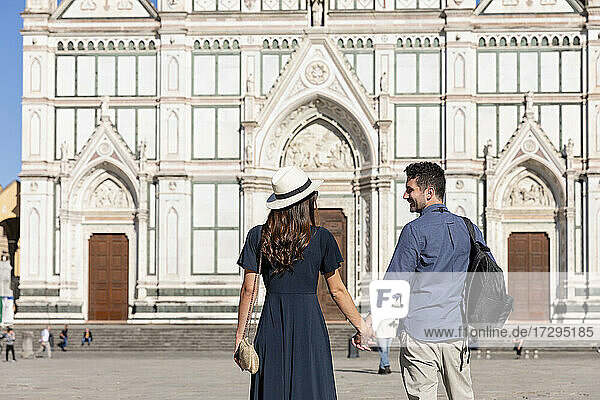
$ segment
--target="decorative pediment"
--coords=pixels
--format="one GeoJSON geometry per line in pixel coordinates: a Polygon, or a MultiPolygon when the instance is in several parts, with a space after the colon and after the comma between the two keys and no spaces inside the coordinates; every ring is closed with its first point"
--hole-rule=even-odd
{"type": "Polygon", "coordinates": [[[158,14],[152,3],[148,0],[64,0],[60,5],[54,14],[52,18],[61,19],[88,19],[127,18],[147,18],[158,19],[158,14]]]}
{"type": "Polygon", "coordinates": [[[518,126],[516,130],[493,163],[492,169],[498,174],[530,159],[535,160],[543,164],[560,176],[564,173],[566,168],[564,159],[561,154],[555,147],[534,117],[533,108],[533,94],[529,93],[526,98],[526,109],[522,121],[518,126]]]}
{"type": "Polygon", "coordinates": [[[345,99],[349,102],[356,103],[368,117],[372,125],[376,121],[376,116],[372,97],[364,88],[348,62],[338,48],[326,35],[310,34],[304,37],[298,49],[294,52],[271,89],[267,95],[267,101],[260,112],[258,119],[260,123],[264,122],[272,113],[276,106],[280,106],[281,100],[300,96],[304,93],[318,93],[325,95],[330,94],[332,98],[345,99]]]}
{"type": "MultiPolygon", "coordinates": [[[[109,115],[108,102],[106,98],[102,105],[101,120],[88,140],[82,149],[75,157],[74,162],[69,162],[64,155],[61,164],[62,173],[70,181],[79,185],[88,177],[94,174],[97,169],[113,170],[117,171],[119,175],[125,175],[132,186],[137,180],[139,170],[135,155],[131,151],[121,136],[116,130],[111,121],[109,115]]],[[[68,152],[64,143],[61,147],[65,156],[68,152]]],[[[143,144],[140,147],[140,152],[143,153],[145,148],[143,144]]],[[[97,199],[102,199],[99,193],[97,199]]],[[[145,156],[141,153],[140,158],[145,156]]]]}
{"type": "Polygon", "coordinates": [[[484,0],[480,2],[475,11],[476,15],[512,14],[566,13],[571,13],[582,14],[584,9],[578,0],[484,0]]]}

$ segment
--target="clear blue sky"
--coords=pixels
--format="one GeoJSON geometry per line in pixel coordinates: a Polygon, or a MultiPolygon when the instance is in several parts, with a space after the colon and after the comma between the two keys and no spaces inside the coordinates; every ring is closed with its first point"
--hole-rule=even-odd
{"type": "MultiPolygon", "coordinates": [[[[22,27],[22,19],[20,15],[24,8],[25,0],[8,0],[2,1],[3,12],[0,16],[0,50],[3,55],[0,77],[0,136],[2,145],[0,147],[0,184],[3,188],[16,178],[21,169],[21,109],[22,87],[22,39],[19,31],[22,27]]],[[[155,5],[157,0],[151,0],[155,5]]]]}

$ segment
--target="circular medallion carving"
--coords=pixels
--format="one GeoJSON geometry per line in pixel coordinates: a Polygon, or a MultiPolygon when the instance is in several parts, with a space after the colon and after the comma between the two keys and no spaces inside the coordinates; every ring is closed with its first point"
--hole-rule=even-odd
{"type": "Polygon", "coordinates": [[[328,79],[329,75],[329,69],[325,63],[321,61],[312,61],[306,69],[305,75],[307,79],[311,84],[316,85],[320,85],[324,83],[328,79]]]}
{"type": "Polygon", "coordinates": [[[169,183],[169,188],[171,191],[175,191],[177,187],[177,183],[173,181],[169,183]]]}
{"type": "Polygon", "coordinates": [[[464,188],[464,182],[461,180],[457,180],[456,185],[455,183],[456,189],[461,190],[464,188]]]}
{"type": "Polygon", "coordinates": [[[109,143],[107,142],[103,142],[99,145],[98,149],[98,153],[103,156],[108,156],[111,152],[111,147],[109,143]]]}
{"type": "Polygon", "coordinates": [[[531,138],[527,138],[523,143],[522,147],[525,152],[530,153],[534,153],[537,149],[537,143],[531,138]]]}
{"type": "Polygon", "coordinates": [[[36,182],[32,182],[34,183],[31,183],[30,188],[31,192],[36,192],[38,189],[38,184],[36,182]]]}

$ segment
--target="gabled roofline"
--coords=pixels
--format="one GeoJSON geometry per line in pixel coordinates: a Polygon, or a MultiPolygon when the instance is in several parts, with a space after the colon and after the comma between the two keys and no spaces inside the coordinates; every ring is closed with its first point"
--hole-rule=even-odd
{"type": "MultiPolygon", "coordinates": [[[[52,14],[49,18],[56,20],[62,18],[62,16],[76,0],[63,0],[58,7],[52,14]]],[[[155,20],[160,20],[159,15],[157,10],[154,6],[150,0],[133,0],[139,2],[147,11],[151,16],[147,18],[151,18],[155,20]]],[[[116,17],[116,19],[124,19],[121,17],[116,17]]],[[[138,17],[137,19],[142,19],[138,17]]],[[[106,19],[105,17],[101,19],[106,19]]]]}
{"type": "MultiPolygon", "coordinates": [[[[585,13],[585,9],[583,5],[577,0],[566,0],[567,2],[573,9],[575,11],[581,15],[585,13]]],[[[491,3],[491,2],[495,0],[482,0],[477,6],[474,11],[474,15],[481,15],[491,3]]],[[[524,13],[518,12],[520,13],[507,13],[510,14],[530,14],[528,13],[524,13]]],[[[560,12],[555,14],[561,14],[560,12]]]]}

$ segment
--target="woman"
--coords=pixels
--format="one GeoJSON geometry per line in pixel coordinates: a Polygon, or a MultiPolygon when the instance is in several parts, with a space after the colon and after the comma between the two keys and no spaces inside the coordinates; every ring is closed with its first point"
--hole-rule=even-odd
{"type": "Polygon", "coordinates": [[[323,181],[311,181],[302,170],[296,167],[285,167],[276,172],[272,179],[273,193],[267,201],[267,207],[271,210],[265,225],[253,227],[249,232],[238,262],[245,270],[244,282],[241,289],[235,351],[242,340],[257,271],[259,253],[262,258],[261,271],[267,292],[254,343],[260,361],[258,372],[251,377],[250,400],[263,400],[336,400],[336,393],[329,339],[327,330],[316,293],[319,273],[325,276],[332,298],[357,331],[353,340],[358,349],[369,350],[366,341],[372,336],[372,332],[358,312],[341,279],[338,269],[343,259],[333,235],[325,228],[317,226],[315,221],[317,190],[323,181]]]}

